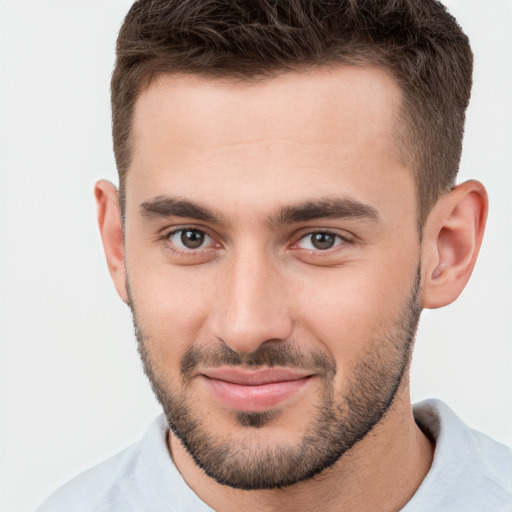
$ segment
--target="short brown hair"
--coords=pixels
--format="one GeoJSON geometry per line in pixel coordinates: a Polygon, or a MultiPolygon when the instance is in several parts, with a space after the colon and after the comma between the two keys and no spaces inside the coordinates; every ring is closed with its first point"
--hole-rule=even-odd
{"type": "Polygon", "coordinates": [[[273,76],[282,72],[325,65],[345,64],[382,67],[392,74],[403,91],[401,117],[404,128],[400,132],[401,152],[414,170],[418,191],[420,227],[440,195],[452,187],[459,167],[466,110],[471,93],[473,58],[468,39],[456,21],[438,0],[138,0],[133,4],[124,21],[117,40],[116,63],[111,85],[114,149],[119,175],[121,204],[124,209],[124,184],[132,153],[131,133],[135,103],[139,94],[162,74],[186,73],[215,78],[242,80],[273,76]]]}

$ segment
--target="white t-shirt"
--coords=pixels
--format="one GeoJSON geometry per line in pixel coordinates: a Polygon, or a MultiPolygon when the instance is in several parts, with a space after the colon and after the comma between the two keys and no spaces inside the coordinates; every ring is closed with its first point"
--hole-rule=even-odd
{"type": "MultiPolygon", "coordinates": [[[[469,428],[443,403],[437,400],[427,400],[413,407],[417,423],[436,443],[433,464],[422,484],[402,512],[512,512],[512,450],[481,433],[469,428]]],[[[166,444],[167,426],[164,416],[160,416],[151,425],[142,439],[108,460],[76,477],[53,494],[35,512],[195,512],[212,511],[187,485],[173,463],[166,444]]]]}

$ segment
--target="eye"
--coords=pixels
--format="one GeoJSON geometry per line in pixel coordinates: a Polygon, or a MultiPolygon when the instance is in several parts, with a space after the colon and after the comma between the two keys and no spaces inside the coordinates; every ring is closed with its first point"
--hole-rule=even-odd
{"type": "Polygon", "coordinates": [[[313,232],[315,233],[310,233],[302,237],[296,245],[302,249],[311,250],[317,250],[324,251],[330,249],[334,247],[342,244],[345,240],[342,236],[335,234],[327,232],[313,232]]]}
{"type": "Polygon", "coordinates": [[[168,235],[168,238],[171,243],[180,249],[185,250],[192,250],[199,249],[210,244],[214,241],[206,233],[197,229],[187,228],[185,229],[181,229],[174,231],[168,235]]]}

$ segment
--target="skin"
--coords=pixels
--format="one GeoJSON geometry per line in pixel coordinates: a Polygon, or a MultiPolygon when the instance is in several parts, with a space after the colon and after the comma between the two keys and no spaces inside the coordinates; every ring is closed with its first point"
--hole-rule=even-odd
{"type": "MultiPolygon", "coordinates": [[[[96,185],[99,223],[109,267],[120,297],[128,303],[127,276],[139,323],[148,338],[147,346],[156,372],[168,388],[180,389],[180,361],[193,343],[207,344],[224,343],[239,354],[250,354],[266,343],[292,343],[302,351],[317,351],[335,360],[338,368],[332,385],[343,394],[357,367],[368,355],[371,340],[386,332],[403,309],[421,267],[421,306],[433,308],[447,305],[458,297],[471,274],[482,238],[487,209],[486,189],[474,180],[460,185],[438,200],[427,220],[421,242],[417,230],[417,200],[413,174],[395,149],[394,136],[401,93],[393,79],[381,69],[340,67],[309,72],[289,73],[267,80],[246,84],[179,76],[161,78],[140,95],[135,110],[133,159],[127,176],[124,242],[116,188],[103,180],[96,185]],[[377,217],[320,218],[288,224],[272,223],[281,209],[321,198],[349,199],[371,207],[377,217]],[[184,216],[144,215],[140,205],[163,196],[187,200],[211,210],[221,219],[206,221],[184,216]],[[210,236],[205,248],[188,252],[178,248],[179,238],[165,236],[184,226],[203,230],[210,236]],[[327,231],[340,236],[335,247],[322,251],[311,247],[307,234],[327,231]]],[[[168,439],[173,460],[191,488],[215,510],[296,510],[394,511],[406,505],[429,470],[434,448],[414,422],[410,403],[408,369],[391,408],[375,428],[332,466],[316,477],[279,490],[240,491],[220,484],[204,474],[172,433],[168,439]]],[[[314,379],[279,406],[278,421],[250,433],[236,422],[232,411],[217,402],[198,379],[192,382],[191,391],[195,406],[216,436],[254,449],[298,441],[308,425],[321,389],[314,379]]]]}

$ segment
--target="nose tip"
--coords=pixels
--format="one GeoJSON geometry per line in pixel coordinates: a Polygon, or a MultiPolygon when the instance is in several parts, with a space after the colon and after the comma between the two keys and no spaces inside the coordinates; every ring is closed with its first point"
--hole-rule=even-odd
{"type": "Polygon", "coordinates": [[[259,320],[255,315],[247,315],[243,317],[233,318],[233,315],[228,315],[226,319],[226,325],[222,332],[221,340],[229,347],[233,350],[241,354],[249,354],[253,353],[262,345],[269,342],[276,342],[283,341],[289,337],[291,330],[291,323],[284,314],[276,311],[266,315],[259,320]]]}
{"type": "Polygon", "coordinates": [[[255,352],[262,344],[272,341],[282,341],[290,337],[292,329],[292,322],[284,304],[276,304],[276,296],[268,293],[261,293],[265,283],[259,282],[259,294],[252,286],[252,293],[249,294],[246,288],[242,293],[239,288],[230,301],[230,306],[224,312],[218,335],[226,345],[236,352],[247,354],[255,352]]]}
{"type": "Polygon", "coordinates": [[[254,258],[247,262],[239,262],[231,267],[228,278],[224,282],[217,305],[215,336],[233,350],[243,354],[249,354],[254,352],[263,344],[270,341],[282,341],[290,337],[293,325],[286,297],[286,288],[283,284],[284,280],[278,271],[263,261],[255,262],[254,258]]]}

